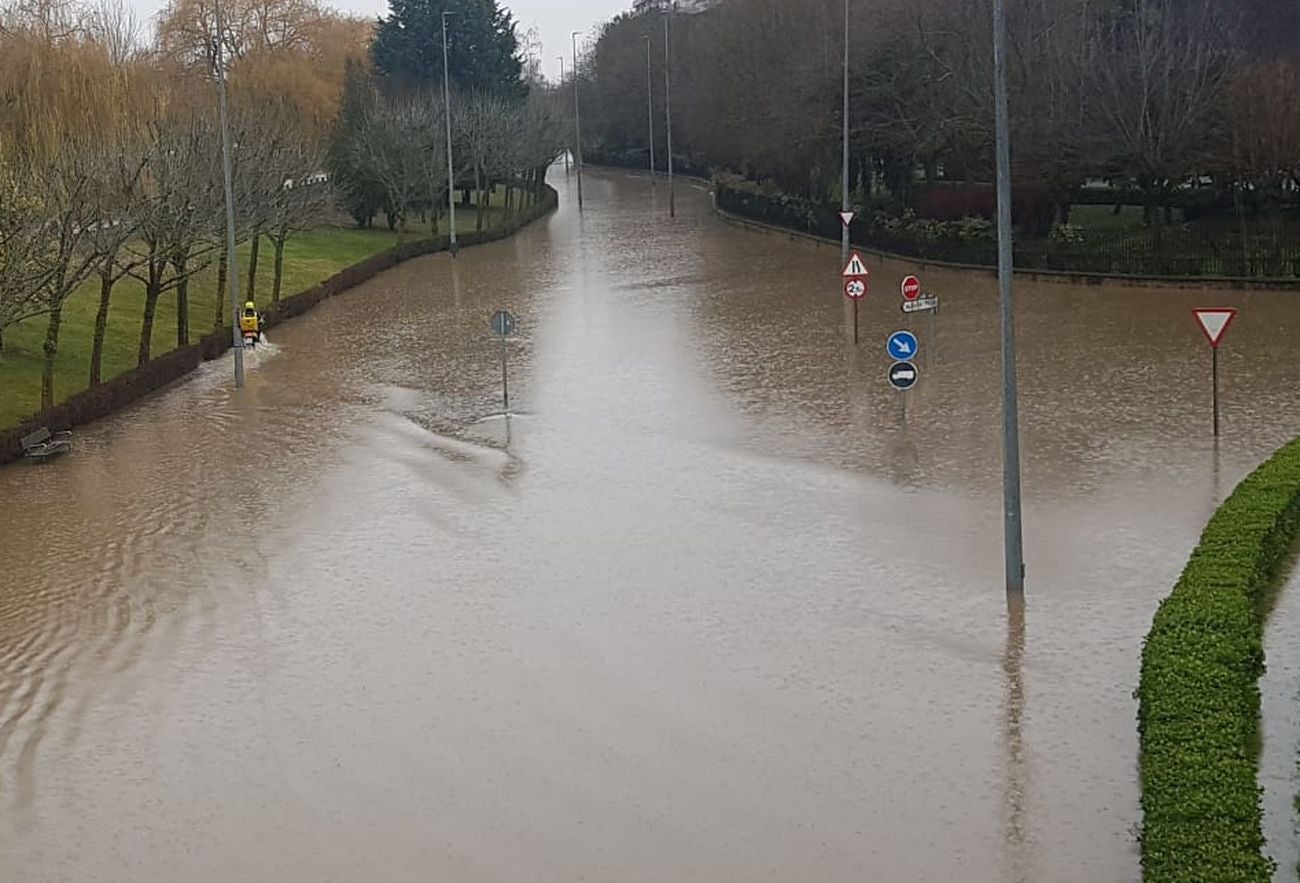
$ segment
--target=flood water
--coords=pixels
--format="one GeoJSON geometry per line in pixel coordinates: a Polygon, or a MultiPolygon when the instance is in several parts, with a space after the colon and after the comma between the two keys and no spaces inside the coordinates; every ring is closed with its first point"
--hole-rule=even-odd
{"type": "Polygon", "coordinates": [[[0,469],[0,879],[20,881],[860,881],[1126,881],[1138,875],[1135,689],[1141,639],[1216,503],[1273,448],[1300,431],[1300,297],[1018,284],[1028,587],[1026,608],[1008,611],[1001,576],[999,361],[994,277],[932,270],[922,280],[944,300],[940,317],[914,321],[923,349],[920,384],[904,398],[885,385],[884,335],[905,324],[895,290],[908,265],[877,262],[856,351],[837,275],[838,251],[721,223],[698,187],[681,188],[677,221],[666,219],[664,188],[613,173],[588,173],[584,217],[561,170],[562,210],[508,242],[411,262],[273,332],[240,394],[229,388],[227,361],[79,435],[76,454],[54,465],[0,469]],[[1192,306],[1242,306],[1221,353],[1224,437],[1210,438],[1209,351],[1189,312],[1192,306]],[[500,419],[500,357],[487,320],[500,307],[520,318],[509,350],[512,418],[500,419]]]}

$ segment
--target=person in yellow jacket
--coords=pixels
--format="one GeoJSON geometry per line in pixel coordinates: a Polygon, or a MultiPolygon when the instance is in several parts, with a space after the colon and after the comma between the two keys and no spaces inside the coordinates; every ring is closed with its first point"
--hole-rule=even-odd
{"type": "Polygon", "coordinates": [[[262,338],[262,328],[263,320],[253,301],[247,301],[242,310],[239,319],[241,334],[245,342],[258,343],[262,338]]]}

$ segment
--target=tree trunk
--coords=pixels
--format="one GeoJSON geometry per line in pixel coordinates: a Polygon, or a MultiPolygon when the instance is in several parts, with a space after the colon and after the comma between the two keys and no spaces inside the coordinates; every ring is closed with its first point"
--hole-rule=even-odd
{"type": "Polygon", "coordinates": [[[228,257],[227,253],[223,247],[218,261],[214,320],[213,330],[219,330],[223,327],[224,311],[224,303],[227,295],[225,291],[228,279],[228,257]]]}
{"type": "Polygon", "coordinates": [[[476,216],[476,231],[482,232],[484,223],[484,215],[486,198],[483,183],[482,172],[480,167],[476,165],[475,170],[475,186],[478,193],[478,202],[476,216]]]}
{"type": "Polygon", "coordinates": [[[161,294],[161,269],[154,266],[152,261],[146,286],[146,297],[138,355],[137,365],[142,366],[149,361],[151,352],[151,341],[157,304],[161,294]]]}
{"type": "Polygon", "coordinates": [[[55,362],[58,350],[58,343],[61,324],[62,303],[51,309],[48,322],[46,339],[44,345],[44,363],[42,377],[41,408],[45,410],[54,407],[54,380],[55,362]]]}
{"type": "Polygon", "coordinates": [[[282,230],[280,236],[273,238],[274,254],[274,265],[272,299],[272,304],[279,303],[282,285],[283,263],[283,256],[287,234],[282,230]]]}
{"type": "Polygon", "coordinates": [[[1242,187],[1245,185],[1240,183],[1234,187],[1234,200],[1236,212],[1238,218],[1241,241],[1242,261],[1242,271],[1239,275],[1248,277],[1253,275],[1250,257],[1250,244],[1245,214],[1244,203],[1242,195],[1242,187]]]}
{"type": "Polygon", "coordinates": [[[114,280],[112,274],[113,258],[109,257],[100,273],[101,288],[99,306],[96,317],[90,365],[89,385],[93,386],[102,382],[102,358],[114,280]]]}
{"type": "Polygon", "coordinates": [[[180,253],[174,258],[173,265],[178,276],[177,289],[176,311],[177,329],[177,347],[189,346],[188,322],[189,318],[188,289],[188,281],[186,277],[187,265],[187,257],[184,253],[180,253]]]}
{"type": "Polygon", "coordinates": [[[250,301],[255,301],[256,281],[261,235],[258,230],[254,230],[251,240],[248,273],[248,279],[245,300],[250,301]]]}

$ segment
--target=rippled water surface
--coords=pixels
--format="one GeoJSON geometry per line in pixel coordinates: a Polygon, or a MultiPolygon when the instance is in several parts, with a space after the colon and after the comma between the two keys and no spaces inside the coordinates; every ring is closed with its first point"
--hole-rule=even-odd
{"type": "Polygon", "coordinates": [[[854,351],[833,250],[722,224],[697,188],[681,194],[675,223],[647,181],[593,172],[580,218],[561,171],[562,210],[511,241],[409,263],[275,331],[241,394],[229,389],[227,361],[79,435],[76,455],[55,464],[0,471],[0,879],[174,881],[1136,880],[1135,688],[1140,640],[1216,502],[1273,447],[1300,430],[1300,299],[1290,296],[1019,284],[1029,603],[1008,613],[1001,582],[998,321],[994,278],[939,270],[922,274],[945,304],[934,325],[920,318],[922,382],[905,400],[885,386],[884,335],[905,323],[893,290],[909,266],[879,262],[854,351]],[[1209,438],[1209,353],[1188,312],[1199,305],[1244,307],[1222,353],[1224,439],[1209,438]],[[510,368],[513,418],[500,420],[498,351],[486,323],[497,307],[519,315],[510,368]]]}

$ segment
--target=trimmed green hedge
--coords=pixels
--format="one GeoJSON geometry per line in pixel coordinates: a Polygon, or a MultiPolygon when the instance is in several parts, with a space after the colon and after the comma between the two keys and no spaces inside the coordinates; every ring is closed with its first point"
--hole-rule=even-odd
{"type": "Polygon", "coordinates": [[[1297,438],[1247,477],[1213,516],[1171,595],[1160,605],[1144,647],[1139,692],[1139,722],[1143,821],[1142,866],[1146,883],[1269,883],[1274,863],[1264,855],[1258,767],[1259,735],[1259,677],[1264,669],[1262,607],[1300,527],[1300,442],[1297,438]]]}

